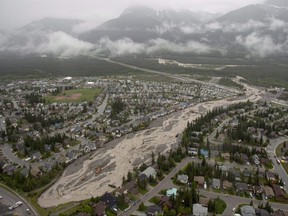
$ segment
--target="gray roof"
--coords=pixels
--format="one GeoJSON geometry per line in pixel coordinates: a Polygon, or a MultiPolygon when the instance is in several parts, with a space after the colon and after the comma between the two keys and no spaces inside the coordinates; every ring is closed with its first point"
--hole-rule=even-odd
{"type": "Polygon", "coordinates": [[[177,178],[177,180],[183,183],[187,183],[188,181],[188,176],[186,175],[178,175],[177,178]]]}
{"type": "Polygon", "coordinates": [[[156,170],[152,167],[150,167],[146,168],[143,172],[140,173],[143,174],[147,177],[150,177],[151,176],[155,178],[157,173],[156,174],[156,170]]]}
{"type": "Polygon", "coordinates": [[[212,182],[213,187],[216,188],[220,188],[220,179],[213,179],[212,182]]]}
{"type": "Polygon", "coordinates": [[[206,216],[208,213],[208,208],[204,207],[200,204],[193,204],[193,216],[206,216]]]}
{"type": "Polygon", "coordinates": [[[241,209],[241,215],[244,216],[256,216],[256,214],[255,210],[252,206],[248,205],[244,205],[246,206],[242,206],[241,209]]]}

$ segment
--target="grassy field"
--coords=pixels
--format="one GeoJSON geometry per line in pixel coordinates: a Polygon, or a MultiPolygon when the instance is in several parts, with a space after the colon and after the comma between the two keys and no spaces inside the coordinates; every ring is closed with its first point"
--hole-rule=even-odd
{"type": "Polygon", "coordinates": [[[77,102],[91,101],[101,93],[101,89],[97,88],[95,89],[79,89],[67,90],[60,94],[55,96],[51,95],[44,97],[44,98],[48,103],[52,103],[56,102],[60,103],[77,102]]]}

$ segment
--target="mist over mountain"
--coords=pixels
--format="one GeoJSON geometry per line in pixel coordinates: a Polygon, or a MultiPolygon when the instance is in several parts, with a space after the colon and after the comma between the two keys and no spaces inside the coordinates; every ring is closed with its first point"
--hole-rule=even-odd
{"type": "Polygon", "coordinates": [[[279,0],[275,1],[268,0],[263,4],[250,5],[229,12],[223,15],[198,12],[193,12],[189,10],[155,9],[144,7],[129,7],[117,18],[107,21],[91,30],[78,33],[74,28],[86,22],[80,20],[48,18],[33,22],[21,28],[11,32],[0,31],[0,51],[12,53],[63,56],[68,57],[80,55],[90,55],[100,54],[108,56],[137,55],[159,55],[168,53],[179,54],[213,55],[218,58],[226,55],[247,58],[264,58],[288,55],[288,9],[286,1],[279,0]]]}

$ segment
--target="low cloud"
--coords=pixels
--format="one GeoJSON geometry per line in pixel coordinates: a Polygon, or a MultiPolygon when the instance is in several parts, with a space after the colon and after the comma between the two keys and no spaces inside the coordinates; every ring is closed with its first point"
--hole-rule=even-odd
{"type": "Polygon", "coordinates": [[[117,56],[133,54],[137,54],[144,53],[145,51],[145,45],[140,43],[136,43],[129,38],[124,38],[116,41],[112,41],[108,38],[104,37],[106,38],[102,38],[96,46],[96,53],[103,52],[107,52],[107,51],[113,56],[117,56]]]}
{"type": "Polygon", "coordinates": [[[236,41],[237,43],[243,46],[250,52],[253,57],[258,57],[262,58],[275,55],[276,54],[286,53],[287,41],[283,44],[278,44],[273,40],[271,36],[267,35],[261,35],[256,33],[252,33],[246,37],[242,36],[237,36],[236,41]]]}
{"type": "Polygon", "coordinates": [[[117,56],[135,54],[147,54],[147,55],[159,52],[182,53],[193,53],[198,54],[209,53],[213,50],[205,44],[194,41],[190,41],[186,43],[176,43],[160,38],[148,41],[147,43],[137,43],[129,38],[124,38],[119,40],[113,41],[107,38],[102,38],[96,46],[96,53],[107,52],[112,56],[117,56]]]}
{"type": "Polygon", "coordinates": [[[42,44],[35,49],[40,53],[46,52],[62,56],[74,56],[86,54],[93,48],[93,45],[75,38],[63,32],[54,32],[56,33],[51,33],[48,37],[48,38],[47,42],[42,44]]]}
{"type": "Polygon", "coordinates": [[[62,57],[70,57],[80,55],[84,55],[89,54],[91,49],[93,49],[94,45],[87,42],[82,41],[67,34],[63,32],[59,31],[60,32],[55,32],[47,34],[43,32],[36,32],[28,34],[29,40],[23,45],[16,45],[6,44],[6,46],[2,47],[1,51],[7,51],[18,52],[22,54],[29,54],[33,53],[40,54],[51,54],[56,55],[62,57]]]}

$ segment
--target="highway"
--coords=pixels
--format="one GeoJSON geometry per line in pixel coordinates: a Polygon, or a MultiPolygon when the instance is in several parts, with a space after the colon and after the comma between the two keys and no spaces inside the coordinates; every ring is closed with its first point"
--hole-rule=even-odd
{"type": "Polygon", "coordinates": [[[7,190],[3,187],[0,184],[0,194],[3,198],[0,201],[0,215],[16,215],[27,216],[29,215],[36,216],[37,214],[24,200],[15,194],[7,190]],[[23,204],[15,209],[13,210],[9,210],[8,207],[13,205],[20,200],[23,204]],[[25,210],[29,209],[30,210],[30,214],[25,210]]]}

